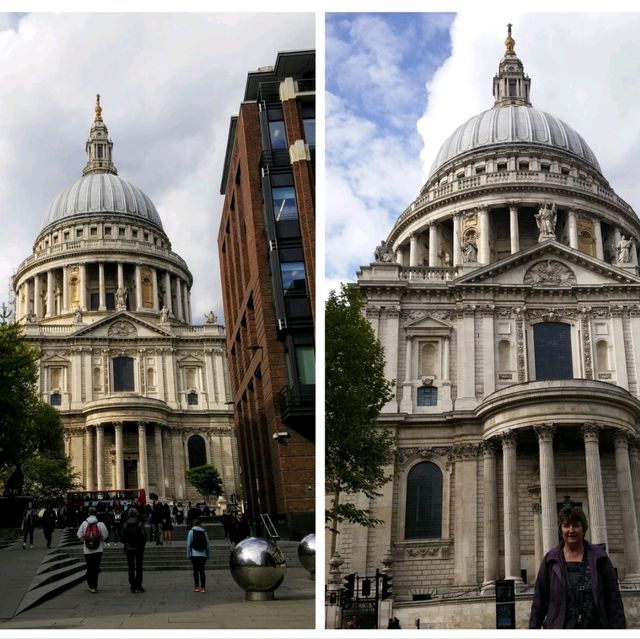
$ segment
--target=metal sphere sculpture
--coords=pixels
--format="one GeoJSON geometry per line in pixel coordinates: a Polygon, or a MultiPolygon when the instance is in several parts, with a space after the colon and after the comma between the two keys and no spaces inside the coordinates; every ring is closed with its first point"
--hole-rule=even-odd
{"type": "Polygon", "coordinates": [[[246,594],[246,600],[253,601],[259,601],[270,600],[274,598],[274,591],[281,585],[286,573],[286,562],[283,554],[275,543],[261,538],[250,537],[237,544],[231,553],[229,566],[232,577],[240,587],[244,589],[246,594]]]}
{"type": "Polygon", "coordinates": [[[312,533],[304,537],[300,542],[298,546],[298,557],[303,567],[310,573],[312,577],[315,575],[315,565],[316,543],[315,534],[312,533]]]}

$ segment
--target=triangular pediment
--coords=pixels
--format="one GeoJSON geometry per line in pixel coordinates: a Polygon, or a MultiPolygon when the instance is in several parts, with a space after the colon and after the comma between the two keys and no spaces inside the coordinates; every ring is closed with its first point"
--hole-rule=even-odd
{"type": "Polygon", "coordinates": [[[480,285],[499,286],[529,286],[533,288],[556,289],[566,289],[574,286],[595,287],[625,284],[640,284],[640,278],[637,274],[637,268],[633,267],[628,269],[612,265],[552,240],[529,248],[503,259],[465,274],[453,281],[454,286],[480,285]]]}
{"type": "Polygon", "coordinates": [[[202,365],[203,361],[201,358],[192,354],[188,354],[181,357],[179,357],[178,361],[180,365],[187,365],[191,364],[198,365],[202,365]]]}
{"type": "Polygon", "coordinates": [[[448,331],[452,328],[450,325],[434,316],[433,314],[427,311],[411,311],[409,314],[409,318],[404,325],[405,330],[412,332],[419,332],[426,331],[431,332],[441,330],[448,331]]]}
{"type": "Polygon", "coordinates": [[[78,330],[73,335],[73,337],[86,337],[106,339],[131,339],[135,338],[142,339],[146,338],[169,337],[170,333],[149,321],[144,320],[127,311],[120,311],[108,316],[78,330]]]}
{"type": "Polygon", "coordinates": [[[57,353],[51,353],[47,354],[43,354],[41,358],[41,362],[50,365],[60,364],[61,365],[66,365],[69,363],[69,359],[64,357],[57,353]]]}

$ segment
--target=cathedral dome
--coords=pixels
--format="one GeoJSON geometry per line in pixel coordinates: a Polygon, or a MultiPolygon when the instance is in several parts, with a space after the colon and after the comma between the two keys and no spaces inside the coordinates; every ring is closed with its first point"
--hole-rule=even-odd
{"type": "Polygon", "coordinates": [[[455,158],[503,144],[513,145],[540,146],[568,153],[586,162],[601,173],[600,167],[594,153],[582,137],[571,127],[556,117],[526,104],[498,104],[493,107],[471,118],[456,129],[442,145],[431,167],[430,176],[434,174],[443,166],[455,158]]]}
{"type": "Polygon", "coordinates": [[[161,220],[155,206],[146,194],[119,176],[112,160],[113,143],[109,140],[107,128],[102,118],[102,109],[100,105],[100,97],[98,94],[95,110],[95,118],[86,145],[87,163],[83,171],[83,176],[60,193],[51,203],[43,223],[42,230],[74,217],[106,214],[110,216],[123,216],[133,218],[136,223],[148,223],[163,231],[161,220]]]}
{"type": "Polygon", "coordinates": [[[51,203],[43,223],[43,229],[51,225],[73,217],[97,214],[107,214],[111,216],[117,216],[121,215],[135,218],[139,221],[151,224],[162,230],[162,225],[160,217],[150,198],[138,188],[114,173],[89,172],[61,192],[51,203]]]}

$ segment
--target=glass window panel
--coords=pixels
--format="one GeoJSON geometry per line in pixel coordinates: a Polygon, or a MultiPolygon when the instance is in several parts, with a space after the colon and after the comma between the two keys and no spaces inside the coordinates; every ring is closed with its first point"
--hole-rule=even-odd
{"type": "Polygon", "coordinates": [[[296,346],[296,356],[298,372],[298,376],[301,384],[315,384],[315,363],[314,348],[312,345],[296,346]]]}
{"type": "Polygon", "coordinates": [[[419,387],[417,390],[417,406],[437,406],[437,387],[419,387]]]}
{"type": "Polygon", "coordinates": [[[117,357],[113,359],[114,392],[134,391],[134,372],[133,359],[128,357],[117,357]]]}
{"type": "Polygon", "coordinates": [[[315,146],[315,118],[308,118],[303,120],[304,132],[305,140],[307,144],[311,146],[315,146]]]}
{"type": "Polygon", "coordinates": [[[405,520],[405,539],[420,538],[441,538],[442,522],[442,472],[436,465],[430,462],[422,462],[413,467],[409,472],[407,479],[407,492],[405,520]]]}
{"type": "Polygon", "coordinates": [[[284,123],[283,121],[274,121],[269,123],[269,129],[271,145],[272,150],[287,150],[287,144],[284,123]]]}
{"type": "Polygon", "coordinates": [[[284,291],[305,291],[305,277],[304,262],[286,262],[281,264],[281,269],[283,288],[284,291]]]}
{"type": "Polygon", "coordinates": [[[274,211],[275,221],[278,222],[282,220],[297,219],[297,207],[294,186],[287,186],[285,187],[273,187],[272,192],[274,211]]]}
{"type": "Polygon", "coordinates": [[[536,380],[557,379],[573,379],[573,374],[571,343],[571,329],[568,324],[549,322],[537,324],[533,326],[536,376],[536,380]]]}

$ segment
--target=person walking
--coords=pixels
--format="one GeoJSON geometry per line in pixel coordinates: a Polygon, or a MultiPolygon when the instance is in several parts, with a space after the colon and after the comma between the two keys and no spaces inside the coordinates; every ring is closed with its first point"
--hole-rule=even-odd
{"type": "Polygon", "coordinates": [[[56,522],[57,518],[54,510],[49,503],[43,514],[41,519],[43,532],[45,537],[48,549],[51,548],[52,539],[52,535],[54,530],[56,526],[56,522]]]}
{"type": "Polygon", "coordinates": [[[583,538],[589,527],[585,514],[578,506],[568,505],[559,512],[558,519],[562,541],[545,555],[541,563],[535,585],[529,623],[530,629],[626,629],[626,620],[617,576],[603,544],[591,544],[583,538]]]}
{"type": "Polygon", "coordinates": [[[143,579],[143,560],[145,547],[147,540],[146,531],[144,523],[139,519],[137,510],[130,507],[127,519],[122,530],[122,537],[128,565],[128,575],[131,593],[136,593],[145,592],[142,585],[143,579]]]}
{"type": "Polygon", "coordinates": [[[194,592],[206,593],[206,585],[205,564],[209,557],[209,541],[206,531],[201,526],[201,522],[200,518],[196,518],[192,521],[192,525],[187,537],[187,556],[191,561],[193,567],[194,587],[194,592]]]}
{"type": "Polygon", "coordinates": [[[88,513],[88,517],[80,526],[77,532],[77,537],[84,542],[83,552],[87,568],[86,575],[86,579],[88,587],[91,593],[96,593],[98,586],[98,577],[100,565],[104,549],[104,543],[108,538],[108,531],[106,525],[97,518],[97,511],[95,507],[90,507],[88,513]]]}
{"type": "Polygon", "coordinates": [[[171,507],[166,502],[162,505],[163,509],[163,518],[162,522],[163,538],[164,544],[171,545],[172,541],[173,527],[171,507]]]}
{"type": "Polygon", "coordinates": [[[30,549],[33,549],[33,539],[34,531],[38,518],[37,512],[33,503],[33,501],[29,501],[27,507],[24,512],[22,518],[23,540],[22,548],[26,549],[27,536],[29,538],[30,549]]]}
{"type": "Polygon", "coordinates": [[[233,536],[232,540],[235,545],[239,543],[250,536],[250,527],[249,522],[245,515],[242,511],[238,511],[235,520],[231,523],[233,523],[233,536]]]}
{"type": "Polygon", "coordinates": [[[155,540],[156,545],[163,545],[163,536],[162,538],[163,529],[164,509],[162,504],[158,501],[154,500],[151,514],[153,529],[153,537],[155,540]]]}

